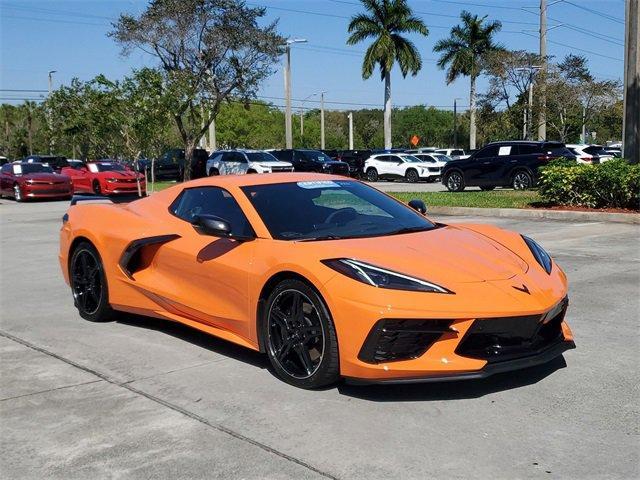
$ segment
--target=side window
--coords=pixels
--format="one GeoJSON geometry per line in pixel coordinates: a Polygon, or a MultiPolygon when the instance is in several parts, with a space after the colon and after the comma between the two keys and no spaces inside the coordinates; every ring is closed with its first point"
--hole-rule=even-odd
{"type": "Polygon", "coordinates": [[[398,164],[399,163],[404,163],[404,160],[400,157],[396,155],[389,155],[388,158],[390,163],[398,164]]]}
{"type": "Polygon", "coordinates": [[[498,156],[508,156],[517,154],[517,147],[516,147],[509,145],[503,145],[499,147],[498,152],[498,156]]]}
{"type": "Polygon", "coordinates": [[[495,145],[491,145],[493,146],[488,146],[482,149],[476,154],[475,158],[477,159],[481,159],[498,156],[499,146],[495,145]]]}
{"type": "Polygon", "coordinates": [[[214,156],[211,159],[212,162],[218,162],[222,161],[224,154],[218,154],[214,156]]]}
{"type": "Polygon", "coordinates": [[[236,152],[235,155],[236,161],[240,163],[246,163],[248,162],[247,158],[244,153],[236,152]]]}
{"type": "Polygon", "coordinates": [[[205,214],[217,216],[231,223],[231,230],[234,235],[245,236],[249,236],[254,234],[249,222],[234,198],[228,191],[218,187],[200,187],[196,188],[185,189],[173,203],[170,208],[171,213],[180,218],[190,223],[194,221],[198,215],[205,214]]]}
{"type": "Polygon", "coordinates": [[[518,155],[530,155],[534,154],[539,153],[540,149],[533,145],[521,144],[516,147],[517,151],[512,153],[514,153],[518,155]]]}
{"type": "Polygon", "coordinates": [[[304,162],[307,160],[302,153],[298,151],[294,151],[294,162],[304,162]]]}
{"type": "Polygon", "coordinates": [[[11,170],[11,164],[7,163],[8,164],[3,165],[0,171],[0,173],[6,174],[10,174],[11,170]]]}
{"type": "Polygon", "coordinates": [[[451,153],[451,155],[464,155],[464,154],[463,150],[453,150],[451,153]]]}

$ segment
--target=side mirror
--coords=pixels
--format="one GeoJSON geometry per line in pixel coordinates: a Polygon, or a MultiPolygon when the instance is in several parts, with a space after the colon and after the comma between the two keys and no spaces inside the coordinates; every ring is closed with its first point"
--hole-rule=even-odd
{"type": "Polygon", "coordinates": [[[219,217],[212,215],[203,214],[196,216],[192,223],[200,232],[207,235],[223,237],[229,237],[231,233],[231,226],[229,222],[219,217]]]}
{"type": "Polygon", "coordinates": [[[426,214],[427,210],[425,203],[421,200],[419,199],[413,199],[408,202],[409,206],[423,215],[426,214]]]}

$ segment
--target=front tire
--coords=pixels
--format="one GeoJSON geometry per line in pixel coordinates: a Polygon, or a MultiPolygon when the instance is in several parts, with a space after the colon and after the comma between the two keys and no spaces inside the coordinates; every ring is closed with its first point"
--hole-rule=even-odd
{"type": "Polygon", "coordinates": [[[378,174],[377,170],[374,168],[369,168],[366,173],[366,175],[367,181],[372,182],[377,182],[379,177],[378,174]]]}
{"type": "Polygon", "coordinates": [[[108,288],[106,276],[100,256],[95,247],[90,242],[81,242],[74,251],[70,262],[69,271],[70,282],[75,305],[81,317],[92,322],[104,322],[112,319],[113,311],[108,301],[108,288]]]}
{"type": "Polygon", "coordinates": [[[419,180],[419,176],[417,171],[413,169],[411,169],[406,172],[405,177],[406,181],[409,183],[417,183],[419,180]]]}
{"type": "Polygon", "coordinates": [[[24,198],[23,198],[21,190],[19,184],[15,183],[13,187],[14,194],[14,198],[16,202],[23,202],[24,198]]]}
{"type": "Polygon", "coordinates": [[[464,190],[465,184],[463,176],[461,172],[455,170],[450,173],[446,176],[445,184],[448,190],[452,192],[460,192],[464,190]]]}
{"type": "Polygon", "coordinates": [[[93,191],[95,195],[100,195],[102,194],[102,190],[100,184],[98,180],[94,180],[92,186],[93,191]]]}
{"type": "Polygon", "coordinates": [[[331,385],[339,379],[339,361],[337,337],[329,311],[319,294],[306,283],[296,279],[291,279],[280,282],[269,296],[265,306],[262,324],[262,332],[269,360],[277,376],[286,382],[299,388],[312,389],[331,385]]]}

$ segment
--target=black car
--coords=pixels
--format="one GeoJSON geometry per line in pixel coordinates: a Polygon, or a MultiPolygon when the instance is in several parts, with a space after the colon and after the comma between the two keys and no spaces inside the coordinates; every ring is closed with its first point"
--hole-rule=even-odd
{"type": "Polygon", "coordinates": [[[308,149],[285,149],[281,150],[268,151],[279,160],[289,162],[293,164],[295,171],[300,172],[314,172],[335,174],[349,176],[350,172],[349,166],[346,162],[333,160],[333,159],[321,151],[308,149]]]}
{"type": "MultiPolygon", "coordinates": [[[[184,173],[185,152],[184,149],[175,148],[169,150],[153,162],[154,174],[155,179],[169,179],[182,180],[184,173]]],[[[191,165],[191,178],[196,179],[206,176],[206,162],[209,156],[206,150],[202,149],[194,149],[191,165]]],[[[151,174],[152,162],[147,159],[140,159],[138,162],[138,171],[142,172],[147,171],[149,175],[151,174]]]]}
{"type": "Polygon", "coordinates": [[[365,160],[372,155],[372,150],[326,150],[323,152],[335,160],[349,163],[350,176],[358,178],[364,175],[363,169],[365,160]]]}
{"type": "Polygon", "coordinates": [[[468,186],[478,186],[483,190],[491,190],[498,186],[512,187],[519,190],[526,189],[534,186],[538,179],[538,168],[553,160],[561,158],[575,159],[575,155],[570,152],[563,143],[555,142],[527,141],[504,141],[491,143],[473,153],[469,158],[449,161],[442,169],[442,183],[451,191],[461,191],[468,186]]]}
{"type": "Polygon", "coordinates": [[[63,156],[49,155],[45,155],[33,154],[26,157],[22,162],[31,163],[41,163],[45,165],[49,166],[55,170],[58,170],[69,165],[67,163],[67,158],[63,156]]]}

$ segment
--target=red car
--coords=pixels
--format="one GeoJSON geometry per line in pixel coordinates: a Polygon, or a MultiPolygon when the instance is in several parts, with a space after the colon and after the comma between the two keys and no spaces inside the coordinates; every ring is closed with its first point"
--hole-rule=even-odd
{"type": "Polygon", "coordinates": [[[61,168],[61,173],[72,178],[74,193],[94,193],[100,195],[138,194],[138,178],[140,183],[140,188],[142,195],[146,195],[146,184],[144,175],[135,172],[123,164],[113,161],[96,161],[87,163],[77,162],[69,162],[69,166],[61,168]]]}
{"type": "Polygon", "coordinates": [[[18,202],[33,198],[70,198],[73,193],[73,186],[69,176],[55,173],[52,168],[39,163],[9,163],[2,166],[0,170],[0,196],[9,196],[14,198],[18,202]]]}

